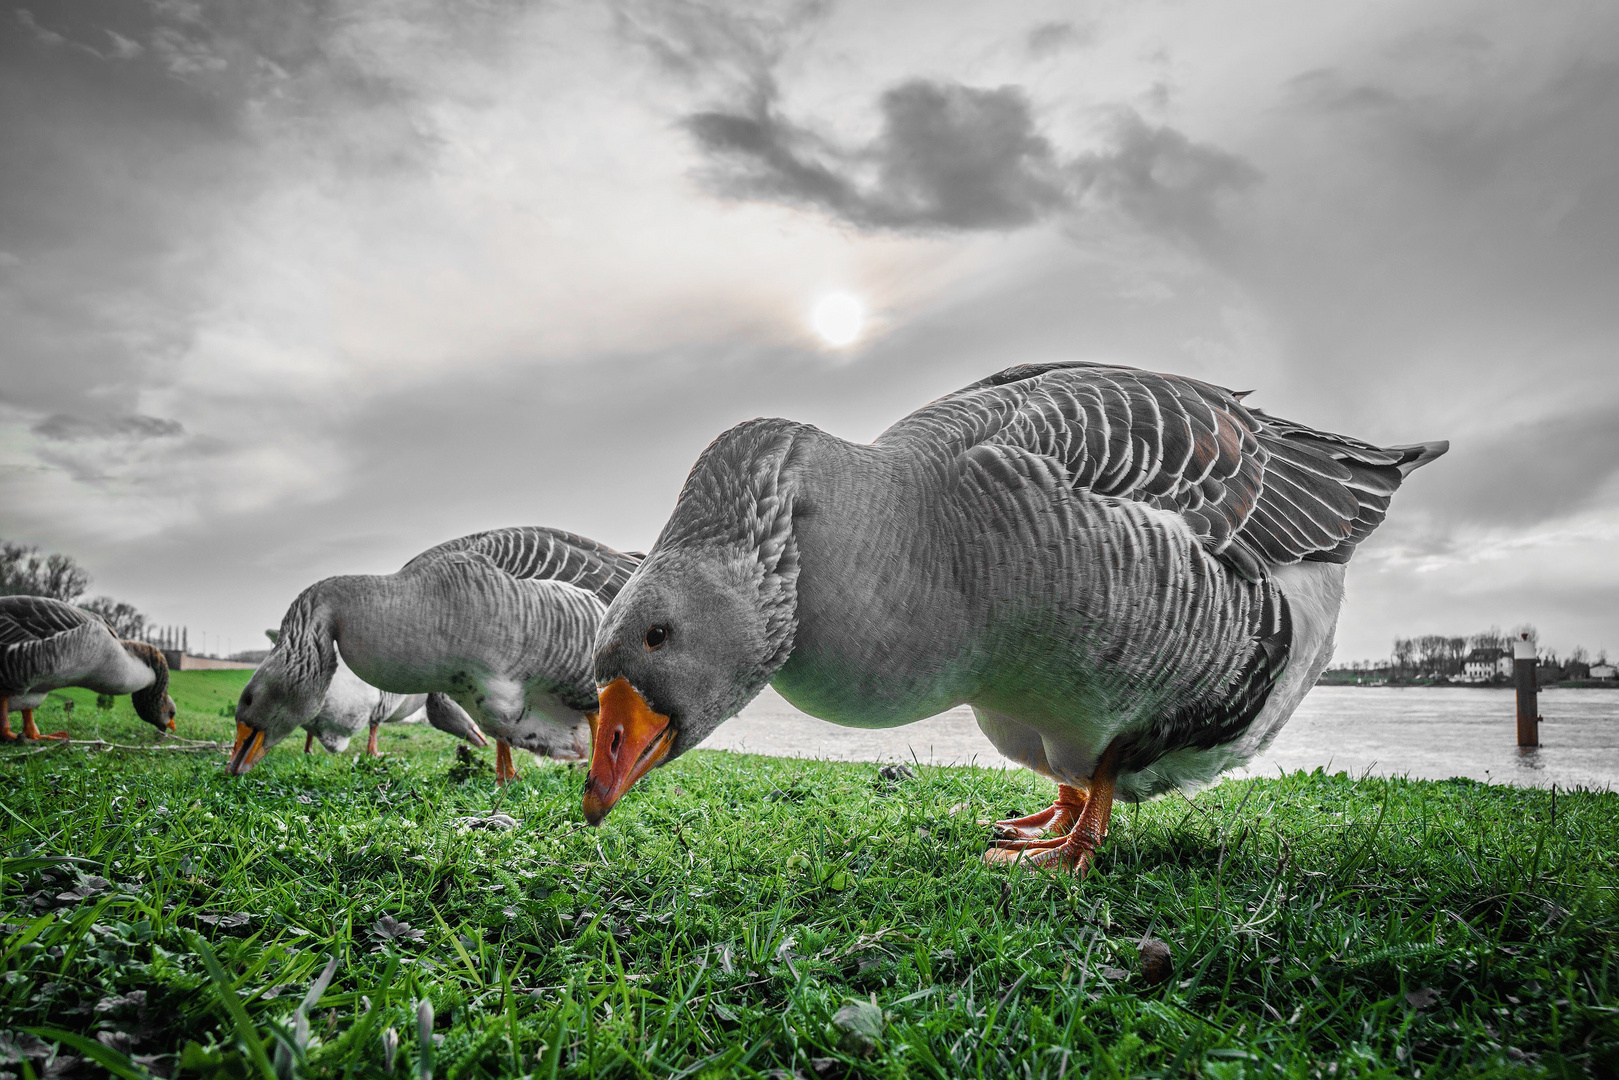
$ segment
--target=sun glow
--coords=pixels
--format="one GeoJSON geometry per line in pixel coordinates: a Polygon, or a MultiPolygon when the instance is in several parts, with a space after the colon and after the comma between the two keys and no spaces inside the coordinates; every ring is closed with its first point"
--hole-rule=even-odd
{"type": "Polygon", "coordinates": [[[858,338],[863,328],[865,313],[864,304],[858,296],[847,292],[833,292],[816,301],[811,313],[811,324],[824,341],[831,345],[841,347],[852,343],[858,338]]]}

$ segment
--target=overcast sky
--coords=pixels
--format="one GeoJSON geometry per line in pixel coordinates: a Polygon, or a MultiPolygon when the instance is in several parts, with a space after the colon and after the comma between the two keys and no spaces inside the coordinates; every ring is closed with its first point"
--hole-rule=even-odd
{"type": "Polygon", "coordinates": [[[432,543],[480,529],[527,522],[569,528],[626,549],[650,544],[702,446],[733,422],[783,415],[862,441],[929,399],[1010,364],[1072,357],[1123,362],[1253,390],[1252,404],[1311,425],[1389,444],[1448,437],[1452,453],[1414,476],[1352,565],[1338,658],[1385,656],[1392,636],[1534,622],[1553,646],[1619,647],[1619,6],[1593,2],[915,3],[216,3],[73,0],[0,12],[0,535],[76,555],[96,577],[94,588],[239,649],[257,647],[299,589],[330,573],[391,571],[432,543]],[[840,348],[816,334],[810,312],[832,292],[855,295],[868,311],[859,338],[840,348]]]}

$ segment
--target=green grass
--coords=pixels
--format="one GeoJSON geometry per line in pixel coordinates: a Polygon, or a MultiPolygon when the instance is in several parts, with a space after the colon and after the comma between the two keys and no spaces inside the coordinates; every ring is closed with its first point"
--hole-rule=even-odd
{"type": "MultiPolygon", "coordinates": [[[[525,763],[523,781],[498,793],[487,770],[454,780],[452,742],[432,731],[388,729],[383,760],[304,754],[293,737],[245,779],[224,776],[221,755],[41,747],[2,751],[0,1073],[44,1076],[49,1046],[63,1043],[59,1059],[100,1054],[91,1072],[233,1077],[384,1075],[383,1033],[397,1035],[396,1075],[417,1075],[417,1003],[434,1008],[434,1076],[715,1076],[1128,1077],[1613,1076],[1619,1069],[1619,796],[1308,774],[1223,784],[1196,797],[1120,809],[1095,873],[1086,880],[982,866],[980,817],[1032,810],[1051,796],[1048,784],[1022,773],[921,767],[915,780],[883,782],[873,767],[697,752],[641,781],[598,831],[580,823],[581,769],[525,763]],[[1170,944],[1174,976],[1151,987],[1136,968],[1136,942],[1149,935],[1170,944]],[[865,1046],[833,1021],[852,1000],[881,1009],[880,1037],[865,1046]],[[455,819],[500,811],[522,821],[511,831],[464,828],[455,819]],[[332,956],[336,975],[300,1023],[297,1006],[332,956]]],[[[220,714],[246,673],[179,673],[180,735],[227,740],[233,724],[220,714]]],[[[75,692],[74,735],[128,746],[156,741],[122,701],[105,715],[75,692]]],[[[64,726],[48,706],[41,727],[64,726]]]]}

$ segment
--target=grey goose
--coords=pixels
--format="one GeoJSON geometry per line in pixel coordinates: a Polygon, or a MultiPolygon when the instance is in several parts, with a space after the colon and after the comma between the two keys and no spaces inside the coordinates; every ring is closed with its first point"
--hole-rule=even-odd
{"type": "Polygon", "coordinates": [[[347,748],[352,738],[363,730],[369,731],[364,754],[370,757],[382,756],[377,745],[380,725],[413,722],[424,718],[433,726],[481,747],[488,742],[464,710],[440,695],[433,695],[439,699],[430,706],[427,694],[393,694],[373,687],[361,680],[340,658],[318,713],[303,725],[306,732],[305,753],[310,753],[316,740],[330,753],[341,753],[347,748]]]}
{"type": "MultiPolygon", "coordinates": [[[[169,669],[162,652],[147,642],[119,640],[99,616],[59,600],[36,596],[16,595],[0,597],[0,739],[13,740],[8,717],[11,711],[23,712],[25,739],[40,739],[32,712],[49,691],[67,687],[81,687],[112,695],[130,694],[136,714],[162,732],[175,729],[176,706],[167,693],[169,669]]],[[[50,737],[66,738],[65,731],[50,737]]]]}
{"type": "Polygon", "coordinates": [[[1115,797],[1133,801],[1205,783],[1268,746],[1330,659],[1348,559],[1381,521],[1403,477],[1446,451],[1443,441],[1385,448],[1270,416],[1208,382],[1119,366],[1071,361],[1010,368],[918,409],[863,446],[781,418],[750,421],[721,434],[699,457],[657,542],[609,609],[596,638],[595,672],[600,701],[584,810],[597,823],[639,776],[695,746],[769,684],[805,713],[852,727],[896,727],[967,703],[987,737],[1006,757],[1058,782],[1058,797],[1046,812],[1007,822],[987,857],[1086,868],[1106,831],[1115,797]]]}
{"type": "Polygon", "coordinates": [[[445,694],[497,740],[497,779],[503,783],[516,775],[511,746],[556,757],[579,758],[588,750],[588,721],[597,707],[590,661],[594,633],[607,605],[638,564],[640,558],[561,530],[527,525],[481,532],[443,543],[417,556],[394,574],[329,577],[309,587],[293,601],[283,619],[275,647],[244,688],[236,707],[237,739],[227,769],[235,775],[248,771],[270,748],[317,713],[336,670],[339,656],[367,684],[393,694],[445,694]]]}

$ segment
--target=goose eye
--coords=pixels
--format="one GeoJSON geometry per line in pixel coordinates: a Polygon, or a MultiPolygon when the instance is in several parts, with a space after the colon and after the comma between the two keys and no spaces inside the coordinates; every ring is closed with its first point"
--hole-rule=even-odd
{"type": "Polygon", "coordinates": [[[660,625],[654,625],[646,632],[645,639],[646,646],[650,650],[654,650],[662,646],[668,640],[669,634],[668,629],[660,625]]]}

